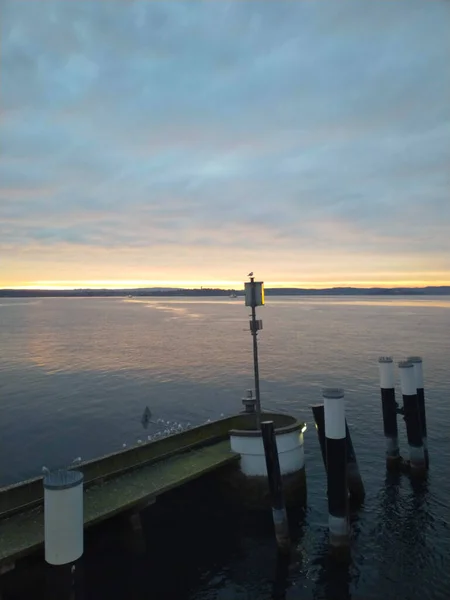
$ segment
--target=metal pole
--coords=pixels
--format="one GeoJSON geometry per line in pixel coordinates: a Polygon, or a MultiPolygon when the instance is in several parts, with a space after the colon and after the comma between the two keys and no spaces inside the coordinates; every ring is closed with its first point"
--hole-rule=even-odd
{"type": "Polygon", "coordinates": [[[257,430],[260,430],[261,424],[261,407],[260,396],[259,373],[258,358],[257,335],[256,312],[256,306],[255,286],[254,277],[250,278],[252,286],[252,307],[251,305],[252,313],[251,315],[252,319],[253,353],[254,361],[254,374],[255,384],[256,406],[256,422],[257,430]]]}

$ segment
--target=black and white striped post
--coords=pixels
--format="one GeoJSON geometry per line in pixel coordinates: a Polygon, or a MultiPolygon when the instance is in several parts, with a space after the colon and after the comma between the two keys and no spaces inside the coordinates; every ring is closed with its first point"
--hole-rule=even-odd
{"type": "Polygon", "coordinates": [[[416,383],[417,394],[422,435],[422,439],[424,450],[425,460],[427,469],[429,466],[429,457],[427,437],[426,411],[425,406],[424,380],[423,373],[423,362],[421,357],[413,356],[406,359],[413,364],[414,368],[416,383]]]}
{"type": "Polygon", "coordinates": [[[349,527],[348,504],[347,473],[346,438],[346,428],[344,398],[344,390],[334,388],[325,388],[323,392],[325,420],[328,497],[330,545],[335,548],[343,548],[349,546],[349,527]]]}
{"type": "MultiPolygon", "coordinates": [[[[350,432],[346,422],[346,444],[347,466],[347,484],[351,500],[356,503],[363,503],[365,496],[365,490],[359,469],[355,451],[353,445],[350,432]]],[[[327,471],[325,432],[324,404],[319,404],[311,406],[315,423],[325,469],[327,471]]]]}
{"type": "Polygon", "coordinates": [[[404,417],[406,426],[409,449],[409,453],[411,474],[422,475],[426,470],[425,458],[422,437],[422,432],[417,394],[416,381],[415,373],[413,363],[406,361],[400,361],[399,366],[400,376],[404,410],[404,417]]]}
{"type": "Polygon", "coordinates": [[[387,469],[398,469],[401,463],[401,458],[399,450],[397,416],[397,405],[395,397],[395,383],[394,366],[392,357],[380,357],[378,361],[379,365],[379,371],[384,431],[386,442],[386,465],[387,469]]]}
{"type": "Polygon", "coordinates": [[[288,521],[283,492],[282,479],[279,461],[276,439],[273,421],[265,421],[261,423],[261,430],[264,448],[269,487],[271,499],[273,519],[276,539],[279,549],[284,552],[290,550],[290,539],[288,521]]]}

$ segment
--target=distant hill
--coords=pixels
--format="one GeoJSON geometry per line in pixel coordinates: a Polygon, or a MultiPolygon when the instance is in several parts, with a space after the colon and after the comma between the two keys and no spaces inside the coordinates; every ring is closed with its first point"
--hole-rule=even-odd
{"type": "MultiPolygon", "coordinates": [[[[240,296],[244,294],[244,290],[227,290],[215,288],[186,289],[168,288],[139,288],[137,289],[85,289],[63,290],[26,290],[0,289],[0,297],[17,298],[48,297],[113,297],[117,296],[124,297],[130,296],[137,297],[147,296],[158,297],[177,297],[228,296],[233,292],[240,296]]],[[[450,286],[429,286],[413,288],[404,287],[392,288],[367,288],[341,287],[321,289],[287,288],[265,288],[266,296],[354,296],[380,295],[387,296],[398,295],[450,295],[450,286]]]]}

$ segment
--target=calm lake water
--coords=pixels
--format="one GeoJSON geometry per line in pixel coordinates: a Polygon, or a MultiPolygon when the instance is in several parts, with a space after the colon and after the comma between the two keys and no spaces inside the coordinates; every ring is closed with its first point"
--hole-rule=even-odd
{"type": "MultiPolygon", "coordinates": [[[[446,599],[450,596],[450,450],[449,363],[450,297],[338,298],[267,297],[267,305],[258,311],[265,324],[259,337],[262,405],[295,414],[311,424],[305,435],[308,487],[308,510],[297,522],[298,544],[295,559],[289,566],[277,564],[270,529],[262,532],[242,522],[239,535],[231,535],[229,527],[218,529],[220,538],[186,546],[184,533],[170,545],[170,567],[166,584],[152,589],[152,563],[121,560],[122,572],[112,575],[115,557],[104,554],[102,565],[114,583],[108,591],[108,598],[249,599],[279,598],[446,599]],[[337,566],[327,556],[327,508],[324,470],[309,405],[320,401],[322,386],[342,386],[346,392],[347,415],[367,494],[365,506],[353,516],[352,561],[348,567],[337,566]],[[406,476],[393,481],[386,479],[377,358],[388,353],[397,359],[417,353],[423,357],[426,382],[430,467],[429,481],[417,487],[406,476]],[[199,576],[177,578],[177,572],[190,564],[199,576]],[[118,583],[127,581],[127,592],[118,583]]],[[[247,311],[241,299],[158,299],[0,299],[0,486],[39,474],[42,468],[67,464],[80,455],[84,460],[131,444],[161,429],[159,424],[142,429],[141,416],[147,404],[156,418],[194,424],[240,411],[244,391],[252,386],[252,350],[247,311]]],[[[401,449],[407,451],[405,436],[401,436],[401,449]]]]}

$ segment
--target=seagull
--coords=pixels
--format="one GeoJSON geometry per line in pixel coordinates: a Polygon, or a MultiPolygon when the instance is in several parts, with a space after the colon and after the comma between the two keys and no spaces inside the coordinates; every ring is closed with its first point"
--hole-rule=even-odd
{"type": "Polygon", "coordinates": [[[76,464],[81,463],[82,460],[81,457],[77,457],[77,458],[73,460],[73,464],[76,464]]]}
{"type": "Polygon", "coordinates": [[[46,475],[50,474],[50,470],[46,467],[44,465],[42,468],[42,473],[46,475]]]}
{"type": "Polygon", "coordinates": [[[248,275],[248,277],[252,277],[253,276],[253,272],[250,272],[248,275]]]}

